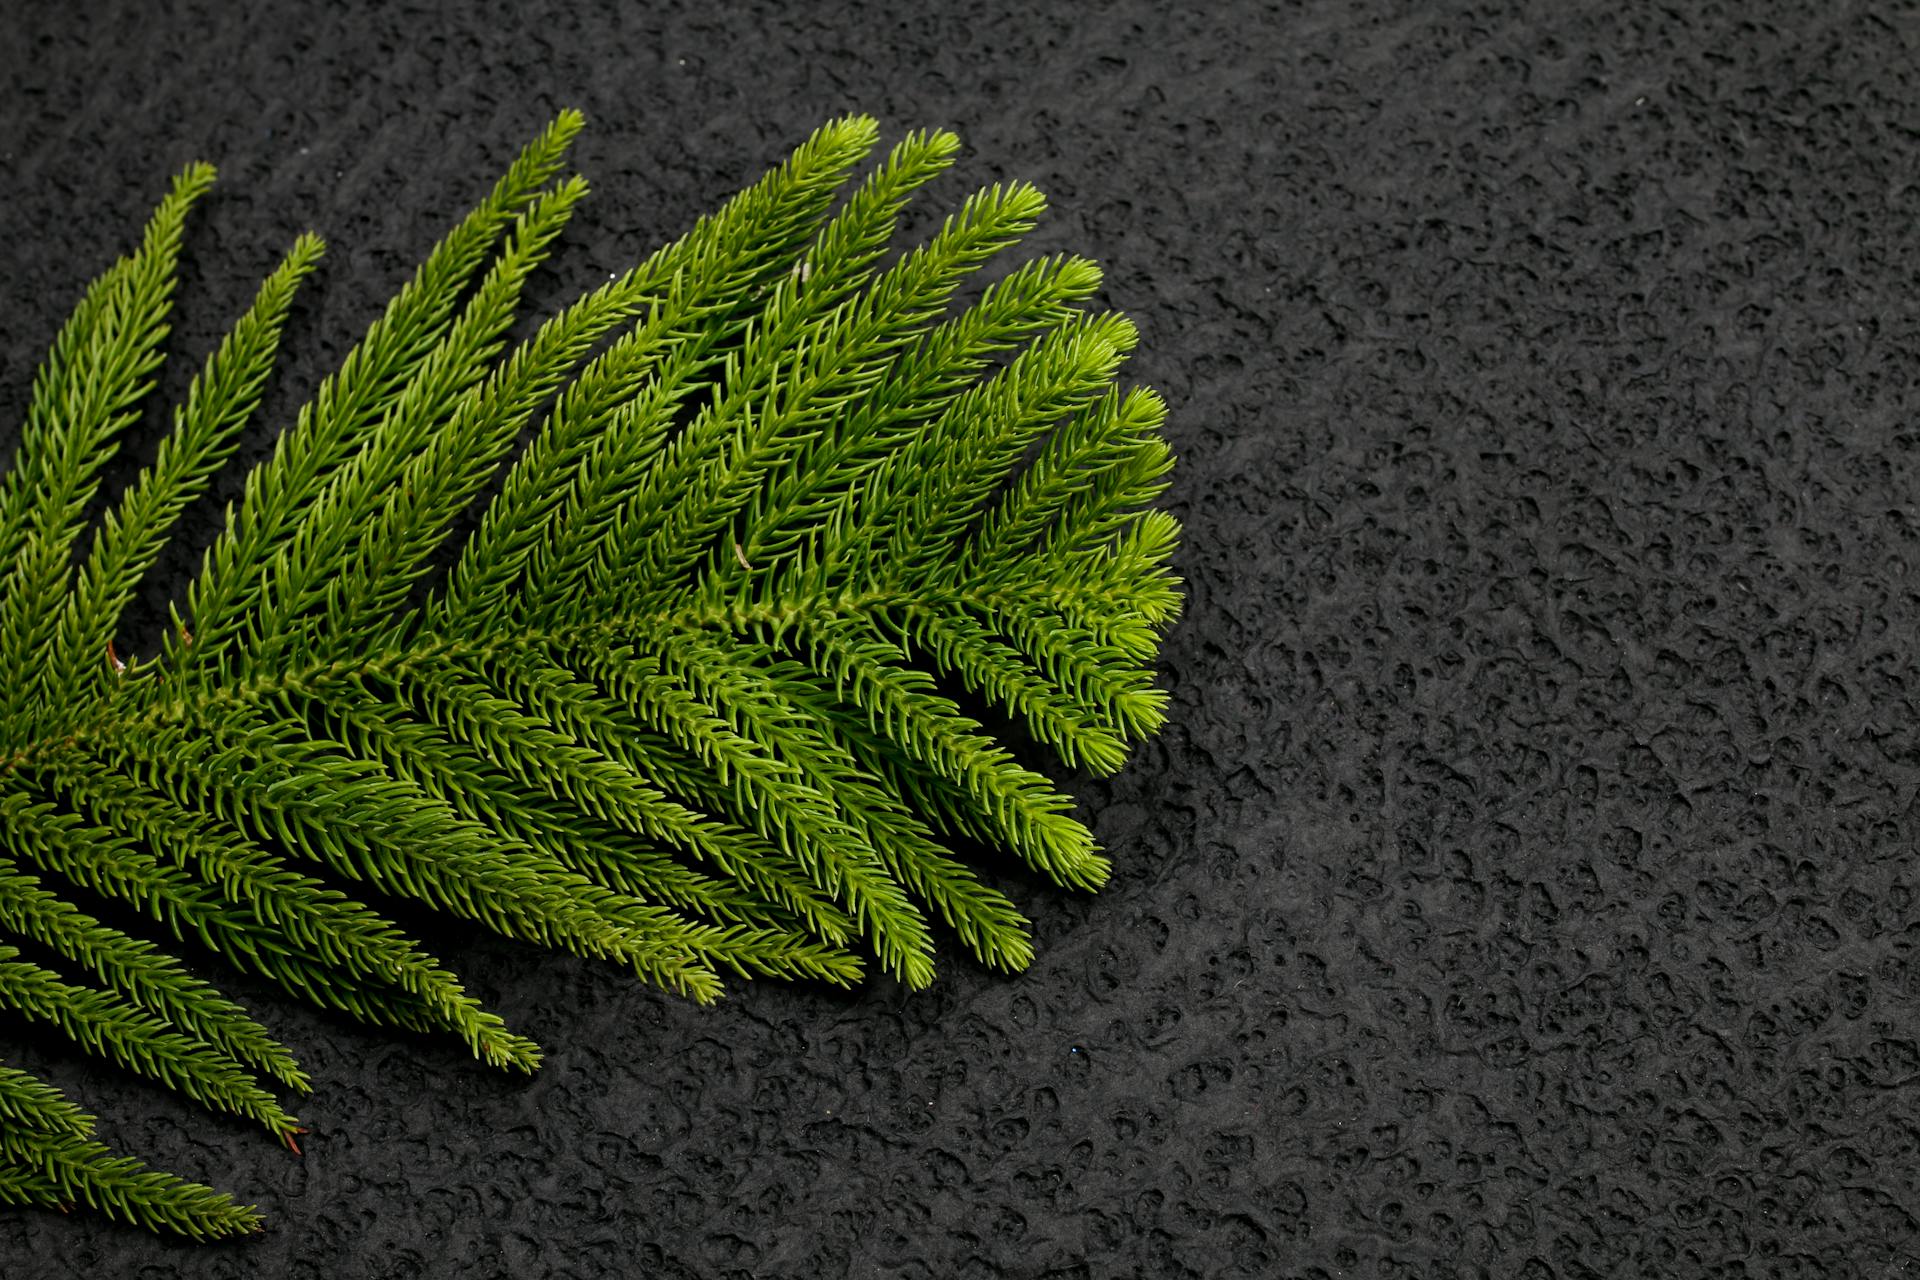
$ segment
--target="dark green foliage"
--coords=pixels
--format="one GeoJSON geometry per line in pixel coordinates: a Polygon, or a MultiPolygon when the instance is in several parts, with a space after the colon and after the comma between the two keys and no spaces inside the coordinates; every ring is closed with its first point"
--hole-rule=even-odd
{"type": "MultiPolygon", "coordinates": [[[[1073,767],[1110,773],[1164,715],[1150,666],[1181,598],[1167,567],[1178,527],[1152,505],[1171,466],[1156,395],[1113,387],[1136,332],[1122,316],[1084,312],[1100,273],[1075,257],[1028,262],[959,307],[955,290],[1031,228],[1044,202],[1022,183],[976,193],[924,244],[888,262],[887,248],[909,196],[952,164],[959,142],[944,132],[909,136],[841,199],[877,133],[864,117],[828,124],[773,172],[680,239],[509,345],[521,293],[586,190],[558,172],[580,118],[568,112],[529,146],[480,206],[449,234],[254,470],[153,657],[119,660],[121,616],[176,520],[227,460],[257,405],[293,294],[322,251],[303,236],[193,383],[155,460],[87,527],[101,472],[158,368],[185,214],[214,176],[200,165],[178,178],[137,249],[92,286],[40,369],[0,509],[0,1005],[208,1105],[256,1120],[292,1146],[299,1127],[267,1087],[308,1088],[296,1061],[250,1015],[159,946],[106,925],[73,895],[112,902],[304,998],[376,1024],[452,1032],[488,1063],[531,1070],[540,1052],[475,1003],[440,963],[348,891],[356,883],[532,942],[612,961],[703,1002],[732,974],[855,983],[864,953],[910,987],[930,982],[941,928],[989,965],[1017,971],[1033,956],[1026,921],[949,846],[1000,846],[1064,886],[1098,888],[1109,865],[1052,781],[1017,762],[957,697],[1003,713],[1073,767]],[[450,546],[464,512],[497,483],[471,534],[450,546]]],[[[256,1229],[259,1215],[220,1194],[108,1154],[87,1116],[44,1082],[0,1065],[0,1202],[91,1205],[142,1225],[206,1239],[256,1229]]]]}

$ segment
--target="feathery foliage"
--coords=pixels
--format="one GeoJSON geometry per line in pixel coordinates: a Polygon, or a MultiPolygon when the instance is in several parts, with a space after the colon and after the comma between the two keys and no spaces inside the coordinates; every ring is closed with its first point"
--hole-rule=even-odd
{"type": "MultiPolygon", "coordinates": [[[[1027,921],[954,848],[1000,847],[1065,887],[1098,888],[1109,864],[1052,781],[1018,762],[982,720],[1004,715],[1074,768],[1111,773],[1164,716],[1150,665],[1181,598],[1168,566],[1178,527],[1153,505],[1171,467],[1157,395],[1114,387],[1136,332],[1123,317],[1086,310],[1101,275],[1079,257],[1032,260],[961,303],[960,286],[1033,227],[1044,201],[1021,182],[977,192],[916,249],[888,254],[907,200],[956,158],[952,134],[913,133],[854,182],[877,137],[871,119],[837,120],[694,229],[513,342],[521,294],[587,190],[560,170],[581,117],[558,118],[438,246],[255,468],[161,638],[125,637],[122,615],[179,517],[227,462],[259,403],[292,300],[323,248],[302,236],[193,382],[151,464],[91,521],[102,472],[159,368],[184,220],[214,174],[196,165],[177,178],[135,250],[91,286],[39,369],[0,507],[0,1007],[214,1108],[252,1119],[292,1147],[300,1128],[273,1091],[309,1088],[294,1058],[250,1015],[162,947],[106,921],[150,917],[167,944],[194,944],[303,998],[372,1023],[455,1034],[488,1064],[531,1070],[540,1051],[475,1002],[452,973],[357,895],[422,904],[515,938],[611,961],[703,1002],[731,975],[856,982],[864,955],[909,987],[929,983],[940,929],[990,966],[1017,971],[1033,956],[1027,921]]],[[[92,1206],[147,1227],[208,1239],[257,1229],[258,1214],[221,1194],[110,1154],[85,1113],[40,1079],[0,1064],[0,1202],[92,1206]]]]}

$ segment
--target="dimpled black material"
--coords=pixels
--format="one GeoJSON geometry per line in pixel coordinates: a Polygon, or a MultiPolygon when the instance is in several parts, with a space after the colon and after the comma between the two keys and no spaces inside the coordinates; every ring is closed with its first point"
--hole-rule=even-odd
{"type": "MultiPolygon", "coordinates": [[[[1039,960],[1018,980],[951,958],[932,992],[752,987],[705,1011],[598,967],[422,925],[431,943],[552,1056],[530,1083],[484,1072],[448,1042],[377,1036],[236,983],[300,1053],[316,1081],[304,1158],[4,1024],[0,1046],[96,1105],[120,1146],[260,1201],[272,1230],[257,1242],[196,1251],[85,1215],[0,1214],[0,1275],[26,1277],[648,1276],[1882,1277],[1920,1265],[1919,674],[1920,35],[1912,7],[1858,3],[1168,4],[756,5],[701,3],[390,6],[354,19],[216,4],[15,6],[0,21],[0,422],[17,422],[35,362],[84,283],[128,243],[171,172],[194,157],[223,167],[188,236],[173,393],[297,229],[321,230],[333,251],[297,306],[270,411],[278,423],[346,349],[434,238],[559,106],[592,118],[577,159],[596,187],[535,299],[545,309],[686,226],[833,113],[870,110],[891,130],[950,124],[970,147],[944,198],[1004,175],[1032,179],[1055,199],[1035,248],[1092,253],[1145,338],[1130,375],[1167,392],[1191,606],[1164,653],[1174,723],[1117,778],[1076,787],[1119,871],[1097,899],[1014,883],[1038,923],[1039,960]]],[[[164,562],[129,641],[146,645],[218,519],[209,503],[164,562]]]]}

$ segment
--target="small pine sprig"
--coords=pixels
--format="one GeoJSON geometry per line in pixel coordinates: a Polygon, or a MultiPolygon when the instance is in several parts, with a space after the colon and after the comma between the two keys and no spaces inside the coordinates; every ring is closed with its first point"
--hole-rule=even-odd
{"type": "Polygon", "coordinates": [[[0,1204],[64,1209],[83,1202],[116,1218],[153,1230],[205,1241],[258,1232],[264,1220],[256,1208],[237,1204],[227,1195],[167,1173],[150,1169],[130,1158],[116,1156],[93,1136],[95,1121],[48,1084],[9,1064],[0,1063],[0,1204]]]}
{"type": "MultiPolygon", "coordinates": [[[[196,377],[152,463],[88,525],[104,468],[158,369],[185,215],[214,179],[206,165],[181,174],[132,253],[97,280],[52,345],[0,494],[0,749],[0,1005],[295,1146],[300,1128],[273,1091],[309,1087],[292,1054],[247,1012],[161,946],[103,922],[72,895],[101,897],[305,999],[378,1025],[454,1033],[488,1064],[532,1070],[540,1051],[475,1002],[446,967],[354,895],[356,885],[448,913],[510,937],[613,962],[668,990],[707,1002],[730,976],[857,982],[865,954],[908,987],[930,983],[942,930],[987,965],[1019,971],[1034,955],[1028,922],[956,850],[974,842],[1003,848],[1065,887],[1098,888],[1111,866],[1054,781],[1017,761],[964,700],[993,707],[1073,767],[1110,774],[1166,714],[1151,666],[1181,598],[1169,566],[1178,526],[1154,505],[1171,469],[1159,397],[1114,385],[1137,334],[1126,318],[1089,309],[1100,270],[1074,256],[1021,264],[963,304],[961,286],[1033,228],[1045,201],[1023,182],[976,192],[919,247],[889,255],[905,206],[959,154],[951,133],[912,133],[854,183],[878,136],[870,118],[839,119],[686,234],[512,342],[522,294],[587,191],[561,169],[582,118],[565,112],[433,251],[256,467],[150,656],[118,656],[123,614],[183,510],[203,495],[255,414],[293,299],[324,247],[303,235],[196,377]]],[[[108,1153],[83,1112],[27,1073],[0,1064],[0,1202],[95,1208],[154,1229],[208,1239],[256,1230],[260,1217],[221,1194],[108,1153]]]]}

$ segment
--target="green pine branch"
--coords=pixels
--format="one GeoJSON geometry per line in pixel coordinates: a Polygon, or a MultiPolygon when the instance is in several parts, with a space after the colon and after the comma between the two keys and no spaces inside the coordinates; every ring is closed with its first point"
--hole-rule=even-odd
{"type": "Polygon", "coordinates": [[[0,1063],[0,1204],[63,1209],[82,1201],[116,1218],[148,1228],[208,1240],[257,1232],[264,1220],[255,1208],[239,1205],[224,1194],[112,1154],[106,1146],[93,1139],[95,1121],[53,1087],[6,1063],[0,1063]]]}
{"type": "MultiPolygon", "coordinates": [[[[472,999],[451,971],[356,896],[362,889],[468,920],[508,937],[611,962],[699,1002],[748,976],[854,984],[869,961],[912,988],[930,983],[943,946],[1015,972],[1035,955],[1031,925],[959,850],[993,845],[1068,888],[1098,888],[1111,866],[1057,782],[1019,761],[981,717],[991,707],[1072,768],[1112,773],[1167,714],[1152,666],[1181,594],[1169,566],[1179,527],[1155,507],[1172,466],[1157,395],[1115,385],[1137,335],[1126,318],[1090,309],[1100,270],[1073,256],[1016,264],[963,304],[963,286],[1032,230],[1045,201],[1020,182],[975,192],[920,245],[891,255],[907,203],[958,158],[953,134],[914,133],[855,181],[879,134],[865,117],[831,122],[714,215],[514,340],[525,291],[587,192],[564,158],[583,121],[564,112],[438,245],[255,468],[164,631],[119,654],[125,612],[181,514],[204,495],[256,415],[293,300],[323,249],[303,235],[195,377],[151,463],[89,523],[105,465],[160,367],[185,215],[214,177],[196,165],[174,182],[136,251],[101,275],[52,343],[0,489],[0,843],[0,1007],[292,1144],[300,1130],[275,1093],[309,1087],[291,1051],[200,970],[208,956],[371,1025],[455,1034],[485,1063],[531,1071],[540,1051],[472,999]],[[153,938],[104,921],[91,898],[152,924],[153,938]]],[[[91,1207],[147,1227],[207,1240],[258,1229],[257,1211],[106,1150],[87,1115],[42,1081],[0,1064],[0,1203],[91,1207]]]]}

